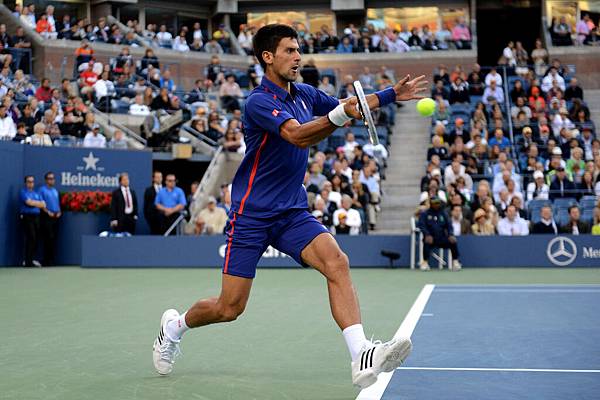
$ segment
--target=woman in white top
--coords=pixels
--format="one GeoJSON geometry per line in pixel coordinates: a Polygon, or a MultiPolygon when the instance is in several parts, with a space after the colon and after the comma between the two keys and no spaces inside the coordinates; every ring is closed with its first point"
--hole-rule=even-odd
{"type": "Polygon", "coordinates": [[[36,123],[33,128],[34,134],[26,139],[25,142],[26,143],[37,146],[52,146],[53,144],[49,135],[45,133],[46,126],[42,123],[36,123]]]}
{"type": "Polygon", "coordinates": [[[529,183],[527,187],[527,201],[528,203],[533,200],[548,200],[549,196],[549,189],[548,185],[544,181],[544,175],[542,171],[536,170],[533,174],[534,181],[529,183]]]}
{"type": "Polygon", "coordinates": [[[179,51],[182,52],[189,52],[190,49],[185,36],[185,31],[182,30],[179,34],[175,39],[173,43],[173,50],[179,51]]]}

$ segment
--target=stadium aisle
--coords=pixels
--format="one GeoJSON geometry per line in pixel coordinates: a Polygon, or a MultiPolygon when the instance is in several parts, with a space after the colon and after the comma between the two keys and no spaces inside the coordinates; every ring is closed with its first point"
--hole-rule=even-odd
{"type": "Polygon", "coordinates": [[[396,116],[396,123],[393,129],[394,134],[390,136],[391,143],[388,164],[386,171],[386,179],[382,185],[384,196],[381,206],[382,211],[378,218],[377,233],[392,234],[410,234],[410,219],[414,215],[415,207],[420,191],[420,181],[424,164],[423,154],[426,154],[429,143],[429,137],[428,132],[431,119],[422,117],[415,111],[415,101],[407,102],[403,107],[398,109],[396,116]]]}

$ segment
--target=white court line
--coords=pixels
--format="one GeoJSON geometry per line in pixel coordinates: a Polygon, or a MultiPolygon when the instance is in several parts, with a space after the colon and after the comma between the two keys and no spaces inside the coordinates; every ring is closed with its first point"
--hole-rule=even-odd
{"type": "Polygon", "coordinates": [[[475,292],[500,292],[523,293],[600,293],[600,288],[596,289],[555,289],[551,288],[545,289],[520,289],[516,288],[512,289],[506,288],[437,288],[437,292],[454,292],[458,293],[475,292]]]}
{"type": "Polygon", "coordinates": [[[470,371],[499,372],[521,372],[544,373],[600,373],[600,370],[590,370],[568,369],[536,369],[514,368],[454,368],[432,367],[399,367],[398,370],[414,370],[437,371],[470,371]]]}
{"type": "MultiPolygon", "coordinates": [[[[394,336],[394,338],[399,337],[409,337],[411,336],[428,301],[435,287],[433,284],[426,284],[423,288],[406,316],[394,336]]],[[[357,400],[380,400],[388,384],[392,377],[393,372],[380,374],[376,383],[360,392],[356,399],[357,400]]]]}

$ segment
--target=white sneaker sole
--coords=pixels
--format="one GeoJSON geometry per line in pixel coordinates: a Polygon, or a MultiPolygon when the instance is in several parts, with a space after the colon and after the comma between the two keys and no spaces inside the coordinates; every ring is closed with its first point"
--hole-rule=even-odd
{"type": "MultiPolygon", "coordinates": [[[[156,371],[159,375],[164,376],[169,375],[172,371],[173,365],[161,361],[160,357],[160,353],[158,350],[159,345],[157,337],[154,342],[153,349],[153,363],[156,371]]],[[[179,317],[179,312],[174,309],[168,309],[162,314],[161,320],[160,329],[162,329],[166,322],[175,318],[179,317]]]]}
{"type": "Polygon", "coordinates": [[[381,367],[381,372],[390,372],[394,370],[399,367],[410,354],[412,350],[412,343],[410,338],[399,338],[393,345],[388,348],[386,353],[385,360],[381,367]]]}

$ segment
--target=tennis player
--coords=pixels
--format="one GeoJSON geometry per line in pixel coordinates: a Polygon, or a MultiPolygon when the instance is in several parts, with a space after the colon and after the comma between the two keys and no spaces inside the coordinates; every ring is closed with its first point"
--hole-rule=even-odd
{"type": "MultiPolygon", "coordinates": [[[[327,229],[308,212],[307,195],[303,184],[309,153],[309,147],[318,143],[351,119],[360,117],[355,97],[340,101],[309,85],[294,82],[298,77],[301,58],[296,32],[290,25],[272,24],[260,28],[253,40],[254,51],[265,72],[261,85],[255,88],[247,99],[244,116],[246,154],[234,178],[232,188],[232,204],[228,223],[221,292],[219,296],[200,300],[181,315],[174,308],[163,312],[160,324],[160,330],[153,347],[153,362],[158,373],[164,375],[171,373],[182,335],[189,329],[216,323],[232,321],[245,311],[258,261],[269,245],[289,255],[301,265],[314,268],[326,277],[332,315],[341,330],[350,352],[353,383],[362,389],[374,383],[379,372],[395,370],[409,354],[412,346],[409,338],[396,339],[385,343],[368,341],[364,334],[358,301],[349,270],[349,261],[327,229]]],[[[367,96],[367,101],[371,109],[398,101],[422,98],[419,94],[427,87],[423,75],[412,80],[407,76],[394,86],[367,96]]]]}

